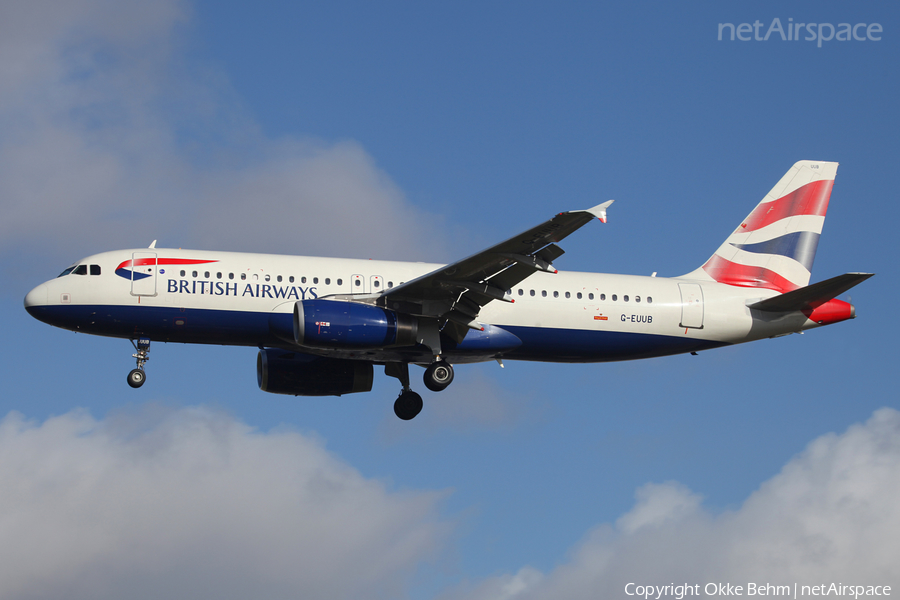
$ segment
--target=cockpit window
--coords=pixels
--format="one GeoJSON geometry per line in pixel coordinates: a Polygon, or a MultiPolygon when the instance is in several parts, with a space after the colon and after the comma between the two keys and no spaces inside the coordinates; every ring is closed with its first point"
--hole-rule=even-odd
{"type": "Polygon", "coordinates": [[[78,265],[72,272],[73,274],[78,275],[87,275],[87,265],[78,265]]]}
{"type": "Polygon", "coordinates": [[[58,277],[62,277],[68,275],[74,271],[76,267],[77,266],[71,266],[64,270],[58,277]]]}
{"type": "Polygon", "coordinates": [[[90,265],[90,275],[94,276],[102,274],[101,273],[101,269],[99,265],[92,265],[94,264],[90,265]]]}

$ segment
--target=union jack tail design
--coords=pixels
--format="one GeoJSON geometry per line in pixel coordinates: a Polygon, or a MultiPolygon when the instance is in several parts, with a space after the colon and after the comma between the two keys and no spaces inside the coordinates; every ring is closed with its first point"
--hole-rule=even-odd
{"type": "Polygon", "coordinates": [[[729,285],[770,289],[783,293],[808,285],[819,238],[821,234],[838,163],[815,161],[799,161],[789,170],[702,267],[682,277],[692,279],[711,280],[729,285]]]}

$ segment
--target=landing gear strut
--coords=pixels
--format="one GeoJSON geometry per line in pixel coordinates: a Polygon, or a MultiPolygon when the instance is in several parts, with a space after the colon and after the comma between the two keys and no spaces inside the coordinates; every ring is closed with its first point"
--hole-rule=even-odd
{"type": "Polygon", "coordinates": [[[409,367],[408,363],[389,363],[385,365],[385,373],[400,380],[402,387],[401,392],[394,404],[394,411],[398,418],[407,421],[412,419],[420,413],[423,407],[422,397],[411,389],[409,383],[409,367]]]}
{"type": "Polygon", "coordinates": [[[128,385],[133,388],[138,388],[142,386],[146,380],[146,375],[144,371],[144,365],[149,359],[150,338],[139,338],[137,341],[131,340],[136,352],[133,356],[136,359],[137,367],[128,373],[127,379],[128,385]]]}

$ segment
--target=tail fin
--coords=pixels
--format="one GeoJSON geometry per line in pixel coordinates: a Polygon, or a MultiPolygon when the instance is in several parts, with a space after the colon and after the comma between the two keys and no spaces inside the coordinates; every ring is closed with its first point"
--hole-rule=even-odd
{"type": "Polygon", "coordinates": [[[783,293],[808,285],[819,238],[821,233],[838,164],[834,162],[798,161],[781,179],[703,266],[683,277],[717,282],[735,286],[765,288],[783,293]]]}

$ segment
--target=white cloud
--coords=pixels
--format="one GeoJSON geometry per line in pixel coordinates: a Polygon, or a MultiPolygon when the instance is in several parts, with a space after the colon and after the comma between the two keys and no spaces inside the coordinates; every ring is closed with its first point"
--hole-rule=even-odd
{"type": "Polygon", "coordinates": [[[596,526],[572,551],[565,563],[546,574],[529,567],[448,592],[444,598],[473,600],[551,598],[627,598],[624,588],[629,581],[644,585],[699,584],[726,582],[746,586],[749,582],[778,585],[813,585],[835,583],[858,585],[890,585],[900,590],[900,546],[897,542],[900,518],[900,412],[885,408],[877,411],[865,424],[854,425],[841,435],[829,434],[818,438],[748,499],[738,510],[716,514],[702,507],[698,496],[678,483],[650,484],[638,489],[636,506],[613,525],[596,526]]]}
{"type": "Polygon", "coordinates": [[[45,597],[70,598],[334,598],[397,597],[421,561],[435,558],[450,528],[436,517],[436,504],[442,495],[435,492],[390,492],[380,481],[366,479],[311,438],[292,431],[258,432],[224,414],[200,408],[124,415],[99,421],[82,412],[72,412],[36,425],[13,413],[0,422],[0,594],[5,599],[45,597]]]}
{"type": "Polygon", "coordinates": [[[440,220],[412,206],[401,191],[357,142],[284,137],[276,140],[263,136],[217,67],[193,60],[185,52],[189,6],[176,0],[149,3],[102,0],[16,2],[5,8],[0,29],[0,195],[2,252],[28,245],[67,251],[97,252],[120,247],[144,246],[157,237],[160,247],[200,245],[213,249],[431,260],[444,256],[440,220]]]}
{"type": "Polygon", "coordinates": [[[434,231],[440,219],[426,216],[407,203],[403,194],[358,143],[345,141],[327,145],[309,141],[288,141],[269,145],[267,159],[234,171],[220,170],[206,178],[202,195],[214,209],[201,217],[204,244],[218,248],[236,238],[243,244],[250,242],[259,248],[276,246],[287,253],[302,248],[304,252],[367,258],[412,258],[420,261],[442,253],[440,238],[428,239],[425,234],[434,231]]]}

